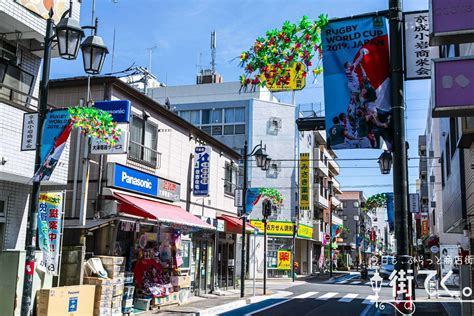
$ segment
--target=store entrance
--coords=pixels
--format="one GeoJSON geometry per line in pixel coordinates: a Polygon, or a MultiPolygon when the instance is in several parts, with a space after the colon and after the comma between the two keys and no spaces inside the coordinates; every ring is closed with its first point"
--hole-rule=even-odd
{"type": "Polygon", "coordinates": [[[204,240],[194,240],[194,256],[196,260],[195,281],[194,289],[196,295],[199,295],[207,293],[211,291],[211,273],[212,251],[212,245],[210,241],[204,240]]]}
{"type": "Polygon", "coordinates": [[[227,290],[230,287],[235,287],[235,243],[232,234],[221,234],[220,238],[229,237],[225,239],[220,239],[218,243],[218,284],[219,288],[227,290]]]}

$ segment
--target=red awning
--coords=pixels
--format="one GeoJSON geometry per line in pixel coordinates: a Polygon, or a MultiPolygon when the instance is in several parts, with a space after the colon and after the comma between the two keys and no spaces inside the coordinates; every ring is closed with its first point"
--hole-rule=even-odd
{"type": "Polygon", "coordinates": [[[136,216],[155,219],[159,222],[172,225],[174,224],[200,228],[204,229],[215,230],[215,229],[212,225],[208,224],[199,218],[193,215],[180,207],[152,200],[145,199],[125,194],[114,192],[113,196],[123,203],[120,208],[121,212],[136,216]]]}
{"type": "MultiPolygon", "coordinates": [[[[225,221],[226,228],[225,229],[226,232],[238,234],[242,234],[242,223],[241,219],[238,218],[233,216],[227,215],[221,215],[216,218],[221,219],[225,221]]],[[[253,226],[247,223],[246,226],[246,232],[248,233],[252,233],[255,229],[253,226]]]]}

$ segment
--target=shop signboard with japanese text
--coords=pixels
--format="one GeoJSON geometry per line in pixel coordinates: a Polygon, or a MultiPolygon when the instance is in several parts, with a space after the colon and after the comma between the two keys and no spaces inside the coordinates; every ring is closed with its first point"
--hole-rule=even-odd
{"type": "Polygon", "coordinates": [[[38,246],[42,252],[42,256],[39,265],[46,270],[48,274],[58,275],[60,250],[60,243],[62,231],[62,220],[64,195],[61,191],[60,193],[40,193],[38,209],[38,246]]]}
{"type": "Polygon", "coordinates": [[[298,227],[298,231],[297,235],[300,237],[310,239],[313,237],[313,227],[301,224],[299,224],[298,227]]]}
{"type": "Polygon", "coordinates": [[[405,30],[404,34],[405,64],[405,80],[424,79],[431,79],[431,59],[439,57],[439,47],[429,45],[429,30],[428,11],[404,12],[405,30]]]}
{"type": "Polygon", "coordinates": [[[309,153],[300,153],[300,165],[299,163],[300,168],[299,173],[300,171],[300,179],[299,177],[300,185],[300,193],[299,210],[309,210],[310,202],[310,190],[309,186],[310,180],[310,172],[309,153]]]}
{"type": "Polygon", "coordinates": [[[121,127],[122,132],[118,138],[115,144],[113,145],[108,142],[103,141],[98,138],[91,138],[91,147],[90,145],[91,154],[123,154],[128,152],[128,148],[129,132],[125,129],[128,129],[128,125],[127,127],[121,127]]]}
{"type": "Polygon", "coordinates": [[[331,21],[322,31],[322,42],[324,54],[323,62],[324,72],[324,90],[326,109],[326,129],[328,137],[328,144],[331,149],[381,148],[383,141],[387,146],[388,150],[391,150],[392,139],[390,121],[391,123],[389,44],[389,39],[387,29],[387,18],[380,16],[369,16],[352,19],[331,21]]]}
{"type": "MultiPolygon", "coordinates": [[[[267,234],[270,235],[277,235],[292,236],[293,234],[293,230],[294,224],[291,222],[268,221],[267,221],[267,234]]],[[[264,225],[263,221],[259,220],[252,220],[251,219],[250,224],[258,229],[258,234],[263,234],[264,232],[264,225]]]]}
{"type": "Polygon", "coordinates": [[[32,151],[36,150],[37,133],[38,119],[38,113],[25,113],[23,117],[23,127],[22,134],[21,151],[32,151]]]}
{"type": "Polygon", "coordinates": [[[285,251],[279,250],[277,253],[277,269],[280,270],[291,270],[291,251],[285,251]]]}
{"type": "MultiPolygon", "coordinates": [[[[276,78],[273,82],[267,80],[262,73],[261,81],[266,81],[266,86],[270,91],[275,92],[288,91],[301,90],[305,87],[306,83],[306,68],[304,64],[300,62],[296,62],[292,67],[284,70],[289,73],[290,77],[289,82],[285,83],[278,83],[276,78]]],[[[278,76],[275,77],[278,78],[278,76]]]]}
{"type": "Polygon", "coordinates": [[[195,149],[194,159],[195,159],[194,167],[193,186],[193,196],[209,196],[209,183],[210,161],[212,149],[208,146],[197,146],[195,149]]]}
{"type": "Polygon", "coordinates": [[[429,5],[430,19],[430,45],[436,45],[460,43],[472,43],[474,40],[474,4],[472,0],[430,0],[429,5]]]}

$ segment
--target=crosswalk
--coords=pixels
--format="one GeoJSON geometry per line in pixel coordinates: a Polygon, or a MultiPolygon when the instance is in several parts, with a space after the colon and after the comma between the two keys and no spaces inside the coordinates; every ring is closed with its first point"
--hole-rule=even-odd
{"type": "MultiPolygon", "coordinates": [[[[371,282],[370,281],[352,280],[329,280],[324,283],[337,284],[358,285],[364,285],[371,286],[371,282]]],[[[386,282],[385,279],[382,283],[382,286],[385,287],[390,287],[389,283],[391,282],[387,280],[386,282]]]]}
{"type": "Polygon", "coordinates": [[[362,300],[361,304],[373,304],[375,301],[375,295],[366,295],[354,293],[341,294],[337,292],[328,292],[326,293],[314,292],[306,292],[293,297],[291,299],[310,299],[308,298],[324,301],[331,299],[335,299],[339,302],[346,303],[350,303],[355,299],[362,300]]]}

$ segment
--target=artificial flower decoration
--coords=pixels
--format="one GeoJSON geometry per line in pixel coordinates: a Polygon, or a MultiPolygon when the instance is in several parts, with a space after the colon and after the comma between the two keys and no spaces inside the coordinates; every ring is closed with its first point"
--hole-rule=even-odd
{"type": "Polygon", "coordinates": [[[240,66],[244,69],[244,73],[240,78],[240,82],[243,87],[250,85],[263,86],[276,84],[281,85],[288,85],[290,81],[290,72],[286,70],[294,67],[296,63],[300,63],[306,67],[299,67],[296,72],[298,76],[306,77],[308,69],[313,65],[312,59],[317,56],[317,66],[311,71],[315,77],[322,73],[322,67],[320,64],[322,58],[321,37],[321,29],[325,27],[328,23],[328,19],[327,15],[322,14],[315,20],[311,20],[305,15],[297,24],[293,24],[288,21],[284,22],[281,30],[276,29],[267,31],[265,37],[257,38],[254,44],[248,51],[243,52],[240,56],[240,66]]]}
{"type": "Polygon", "coordinates": [[[283,198],[281,194],[278,190],[271,188],[259,188],[259,192],[262,198],[266,198],[265,197],[269,198],[272,202],[272,203],[278,207],[281,207],[283,204],[283,198]]]}
{"type": "Polygon", "coordinates": [[[383,207],[387,205],[387,194],[385,193],[380,193],[370,196],[366,201],[363,210],[367,212],[368,211],[373,210],[379,207],[383,207]]]}
{"type": "Polygon", "coordinates": [[[121,129],[117,128],[117,123],[112,121],[112,117],[108,112],[91,107],[72,107],[68,109],[73,127],[81,128],[81,134],[97,138],[107,144],[114,145],[118,140],[122,132],[121,129]]]}

